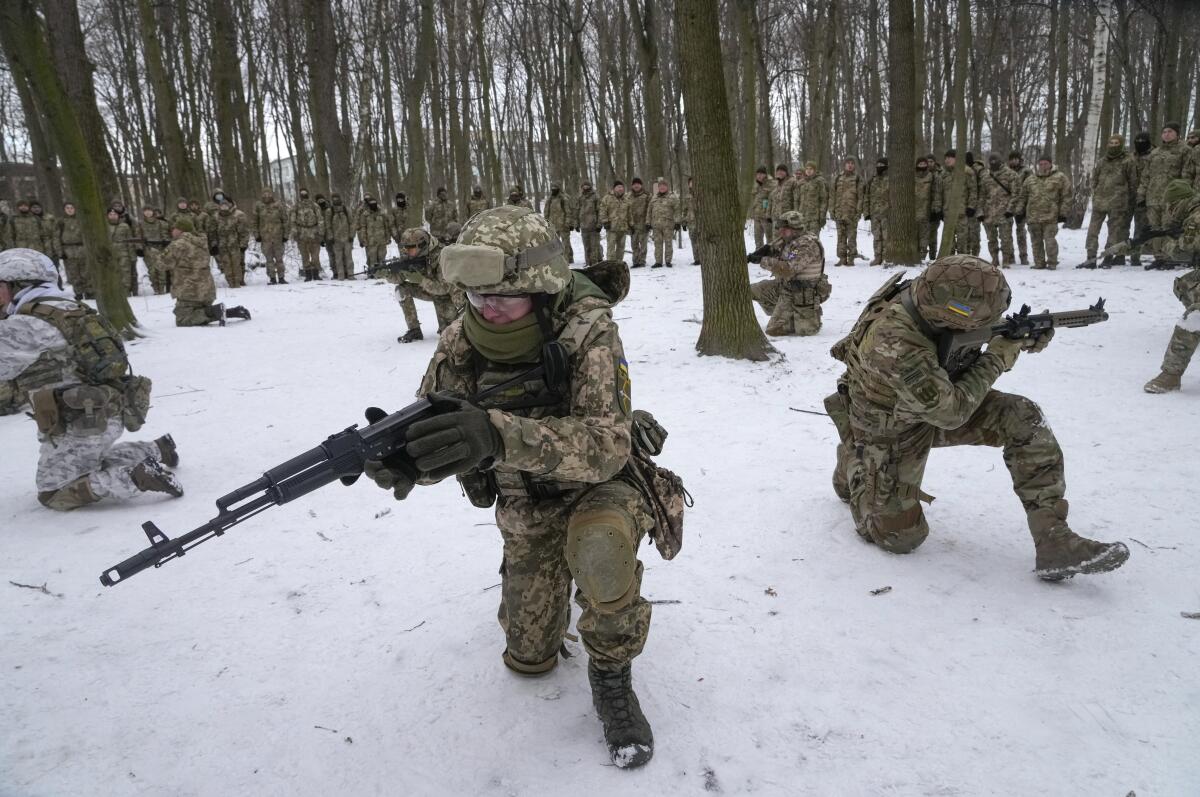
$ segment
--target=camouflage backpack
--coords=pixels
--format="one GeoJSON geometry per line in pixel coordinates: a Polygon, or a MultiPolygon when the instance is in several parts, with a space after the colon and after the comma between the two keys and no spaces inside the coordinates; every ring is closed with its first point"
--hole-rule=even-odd
{"type": "Polygon", "coordinates": [[[903,281],[904,272],[900,271],[894,274],[867,300],[865,308],[856,321],[849,334],[834,344],[830,351],[831,356],[845,364],[849,350],[861,340],[869,324],[881,316],[912,281],[903,281]]]}

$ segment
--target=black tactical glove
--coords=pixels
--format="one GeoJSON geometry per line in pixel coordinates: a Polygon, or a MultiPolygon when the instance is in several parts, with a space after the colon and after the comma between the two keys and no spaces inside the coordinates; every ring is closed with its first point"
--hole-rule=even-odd
{"type": "Polygon", "coordinates": [[[977,212],[975,208],[968,207],[965,211],[965,215],[969,218],[975,217],[977,212]]]}
{"type": "Polygon", "coordinates": [[[634,448],[651,456],[656,456],[661,453],[668,433],[647,410],[634,410],[632,414],[632,440],[634,448]]]}
{"type": "Polygon", "coordinates": [[[419,471],[436,481],[473,470],[490,468],[495,461],[503,458],[504,448],[499,432],[492,424],[487,412],[463,399],[444,393],[432,393],[428,397],[438,414],[431,418],[413,424],[408,430],[406,450],[419,471]]]}
{"type": "Polygon", "coordinates": [[[1023,344],[1023,350],[1032,353],[1038,353],[1044,350],[1048,346],[1054,335],[1055,331],[1052,327],[1038,335],[1024,339],[1023,344]]]}
{"type": "Polygon", "coordinates": [[[219,249],[218,245],[212,245],[209,249],[210,255],[214,257],[218,255],[219,249]]]}
{"type": "Polygon", "coordinates": [[[256,236],[255,239],[256,242],[261,244],[263,242],[263,238],[260,236],[256,236]]]}
{"type": "MultiPolygon", "coordinates": [[[[415,486],[419,473],[410,456],[403,449],[381,460],[369,460],[364,463],[364,473],[381,488],[391,490],[396,500],[404,500],[415,486]]],[[[387,413],[376,407],[366,409],[366,418],[369,424],[374,423],[386,417],[387,413]]],[[[348,485],[356,481],[357,477],[342,480],[348,485]]]]}
{"type": "Polygon", "coordinates": [[[1057,223],[1060,224],[1065,224],[1067,221],[1067,217],[1063,216],[1059,216],[1057,219],[1057,223]]]}

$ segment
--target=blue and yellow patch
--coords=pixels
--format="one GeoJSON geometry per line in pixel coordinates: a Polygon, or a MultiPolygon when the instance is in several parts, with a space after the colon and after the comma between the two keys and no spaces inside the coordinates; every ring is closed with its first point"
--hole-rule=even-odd
{"type": "Polygon", "coordinates": [[[953,300],[947,303],[946,308],[952,312],[964,317],[969,317],[973,312],[973,307],[953,300]]]}
{"type": "Polygon", "coordinates": [[[631,402],[631,380],[629,372],[628,362],[623,358],[619,358],[617,362],[616,373],[616,391],[618,403],[625,415],[629,415],[632,409],[631,402]]]}

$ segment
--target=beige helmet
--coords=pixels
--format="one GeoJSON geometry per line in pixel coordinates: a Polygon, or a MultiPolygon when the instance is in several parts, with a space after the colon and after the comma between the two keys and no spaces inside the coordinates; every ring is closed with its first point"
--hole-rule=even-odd
{"type": "Polygon", "coordinates": [[[457,287],[480,294],[554,294],[563,291],[571,281],[570,268],[562,253],[561,243],[551,226],[541,214],[523,206],[507,205],[479,212],[466,223],[456,242],[443,249],[440,260],[443,279],[457,287]]]}
{"type": "Polygon", "coordinates": [[[400,243],[401,248],[417,247],[423,255],[429,252],[431,240],[429,234],[424,228],[418,227],[413,227],[405,229],[401,236],[400,243]]]}
{"type": "Polygon", "coordinates": [[[957,330],[973,330],[995,322],[1010,305],[1011,291],[1001,270],[996,266],[971,255],[954,255],[935,260],[913,282],[910,289],[914,304],[921,316],[934,327],[957,330]]]}
{"type": "Polygon", "coordinates": [[[785,227],[795,231],[800,232],[804,227],[803,216],[797,211],[787,211],[782,215],[777,223],[777,227],[781,228],[785,227]]]}

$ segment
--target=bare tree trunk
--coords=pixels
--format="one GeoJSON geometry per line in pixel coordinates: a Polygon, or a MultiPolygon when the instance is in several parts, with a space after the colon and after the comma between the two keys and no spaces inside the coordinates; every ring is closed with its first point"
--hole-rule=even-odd
{"type": "Polygon", "coordinates": [[[305,18],[309,21],[306,57],[311,95],[310,106],[313,112],[314,144],[323,149],[328,165],[328,185],[321,187],[350,196],[354,187],[347,143],[338,122],[338,110],[334,88],[338,51],[330,0],[304,0],[305,18]]]}
{"type": "Polygon", "coordinates": [[[50,135],[43,123],[43,112],[39,109],[24,72],[10,62],[9,66],[24,118],[32,156],[38,193],[43,202],[51,203],[50,207],[61,208],[63,198],[60,180],[55,165],[55,159],[52,153],[50,135]]]}
{"type": "MultiPolygon", "coordinates": [[[[407,135],[409,170],[407,185],[408,202],[420,213],[424,211],[426,183],[425,139],[421,109],[422,100],[426,86],[427,70],[418,67],[408,84],[405,101],[408,107],[407,135]]],[[[434,27],[434,9],[433,0],[419,0],[418,39],[414,59],[416,64],[426,64],[435,52],[434,27]]]]}
{"type": "Polygon", "coordinates": [[[954,88],[951,93],[951,100],[955,117],[955,142],[959,158],[944,205],[944,224],[938,254],[942,257],[952,254],[958,222],[963,210],[965,185],[969,168],[962,159],[967,147],[967,122],[965,89],[969,67],[968,61],[972,41],[971,29],[970,0],[958,0],[958,34],[955,59],[954,88]]]}
{"type": "Polygon", "coordinates": [[[890,168],[889,189],[890,209],[889,260],[899,265],[916,265],[922,260],[918,250],[918,232],[915,205],[915,186],[914,171],[908,166],[915,161],[916,133],[914,128],[916,97],[915,85],[913,0],[889,0],[888,50],[890,99],[889,108],[889,161],[895,168],[890,168]]]}
{"type": "Polygon", "coordinates": [[[1112,21],[1112,0],[1097,0],[1097,13],[1093,36],[1090,99],[1084,131],[1080,171],[1075,182],[1076,208],[1082,217],[1080,206],[1085,209],[1090,195],[1091,177],[1096,161],[1101,127],[1102,111],[1108,95],[1107,86],[1109,29],[1112,21]]]}

